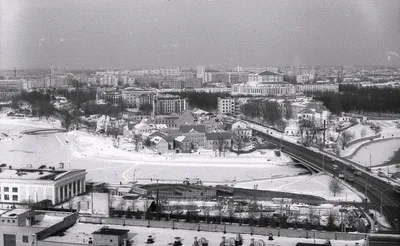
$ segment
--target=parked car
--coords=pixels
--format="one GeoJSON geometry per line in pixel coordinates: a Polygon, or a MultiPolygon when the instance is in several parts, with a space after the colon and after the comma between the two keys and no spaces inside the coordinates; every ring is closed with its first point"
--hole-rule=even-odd
{"type": "Polygon", "coordinates": [[[362,172],[360,171],[356,171],[353,173],[357,176],[362,176],[362,172]]]}
{"type": "Polygon", "coordinates": [[[355,171],[355,170],[354,166],[350,165],[349,164],[348,169],[351,171],[355,171]]]}
{"type": "Polygon", "coordinates": [[[1,165],[0,163],[0,167],[7,167],[7,164],[6,163],[2,163],[1,165]]]}
{"type": "Polygon", "coordinates": [[[341,179],[344,179],[345,177],[344,173],[341,173],[337,176],[341,179]]]}
{"type": "Polygon", "coordinates": [[[338,165],[333,165],[333,169],[336,170],[340,169],[339,168],[338,165]]]}

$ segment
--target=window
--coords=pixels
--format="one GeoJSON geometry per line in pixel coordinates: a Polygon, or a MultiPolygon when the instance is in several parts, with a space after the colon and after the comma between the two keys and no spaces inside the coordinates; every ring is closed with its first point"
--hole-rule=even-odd
{"type": "Polygon", "coordinates": [[[18,195],[13,195],[12,198],[13,201],[18,201],[18,195]]]}
{"type": "Polygon", "coordinates": [[[22,237],[22,241],[25,243],[29,243],[29,236],[23,235],[22,237]]]}
{"type": "Polygon", "coordinates": [[[9,200],[9,195],[4,195],[4,200],[9,200]]]}
{"type": "Polygon", "coordinates": [[[4,192],[9,192],[9,187],[4,187],[4,192]]]}
{"type": "Polygon", "coordinates": [[[18,188],[17,187],[13,187],[12,190],[12,192],[18,192],[18,188]]]}

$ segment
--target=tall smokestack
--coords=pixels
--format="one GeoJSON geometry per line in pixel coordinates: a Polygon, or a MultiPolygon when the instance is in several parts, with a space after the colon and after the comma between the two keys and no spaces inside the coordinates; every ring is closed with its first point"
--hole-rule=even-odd
{"type": "Polygon", "coordinates": [[[14,77],[17,77],[16,68],[15,66],[14,69],[14,77]]]}

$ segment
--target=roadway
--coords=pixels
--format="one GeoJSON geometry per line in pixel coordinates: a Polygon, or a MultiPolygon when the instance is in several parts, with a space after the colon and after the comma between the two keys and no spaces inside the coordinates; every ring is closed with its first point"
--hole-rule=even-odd
{"type": "Polygon", "coordinates": [[[367,207],[379,211],[382,197],[382,209],[383,213],[395,227],[398,232],[400,229],[400,194],[396,193],[391,185],[365,172],[363,172],[361,176],[356,176],[347,168],[349,164],[345,164],[346,161],[337,159],[333,162],[329,156],[314,151],[308,148],[292,143],[280,139],[280,136],[272,136],[253,129],[265,139],[278,146],[282,145],[282,152],[283,152],[299,160],[316,166],[320,169],[337,176],[341,173],[345,172],[345,175],[354,175],[354,182],[349,183],[359,192],[365,194],[369,200],[367,207]],[[339,168],[336,170],[332,167],[335,163],[339,168]]]}

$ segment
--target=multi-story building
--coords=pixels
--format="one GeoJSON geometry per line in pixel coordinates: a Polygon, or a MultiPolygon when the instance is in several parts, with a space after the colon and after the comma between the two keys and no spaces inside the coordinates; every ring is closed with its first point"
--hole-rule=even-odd
{"type": "Polygon", "coordinates": [[[5,100],[10,100],[15,97],[21,94],[21,91],[19,90],[1,90],[0,88],[0,101],[5,100]]]}
{"type": "Polygon", "coordinates": [[[129,106],[133,106],[140,107],[141,104],[147,103],[151,103],[152,100],[156,92],[154,90],[137,88],[130,87],[123,90],[122,91],[122,100],[129,106]]]}
{"type": "Polygon", "coordinates": [[[205,73],[205,67],[201,65],[200,65],[196,67],[196,77],[199,78],[203,78],[205,73]]]}
{"type": "Polygon", "coordinates": [[[227,98],[223,98],[219,97],[218,100],[218,113],[221,114],[229,114],[236,115],[240,113],[240,106],[239,99],[237,98],[233,98],[229,97],[227,98]]]}
{"type": "Polygon", "coordinates": [[[23,82],[20,80],[0,80],[0,89],[6,90],[11,89],[22,90],[23,88],[23,82]]]}
{"type": "Polygon", "coordinates": [[[251,82],[270,83],[284,82],[283,81],[283,75],[267,71],[264,71],[264,72],[256,74],[249,74],[248,77],[248,81],[251,82]]]}
{"type": "Polygon", "coordinates": [[[274,83],[266,84],[251,82],[247,82],[249,83],[236,84],[232,85],[232,90],[231,94],[234,95],[248,95],[269,96],[287,96],[294,95],[296,91],[294,85],[285,83],[274,83]]]}
{"type": "Polygon", "coordinates": [[[182,98],[178,96],[165,94],[167,95],[158,95],[153,101],[153,114],[156,115],[162,114],[181,113],[188,109],[188,103],[186,98],[182,98]]]}
{"type": "Polygon", "coordinates": [[[318,91],[322,92],[326,91],[339,92],[339,84],[327,83],[315,83],[311,84],[296,84],[295,87],[296,92],[303,92],[307,91],[310,92],[314,92],[318,91]]]}
{"type": "Polygon", "coordinates": [[[47,199],[51,200],[53,204],[59,204],[68,200],[75,196],[85,192],[85,181],[86,171],[81,169],[77,170],[49,169],[33,169],[29,168],[25,169],[17,169],[5,168],[0,173],[0,204],[31,203],[41,201],[47,199]]]}
{"type": "Polygon", "coordinates": [[[205,145],[205,136],[206,130],[204,125],[181,125],[179,130],[183,136],[185,136],[188,141],[196,147],[204,147],[205,145]]]}
{"type": "Polygon", "coordinates": [[[301,75],[297,75],[296,78],[296,82],[299,83],[308,83],[313,82],[313,81],[315,77],[315,75],[313,74],[303,74],[301,75]]]}

